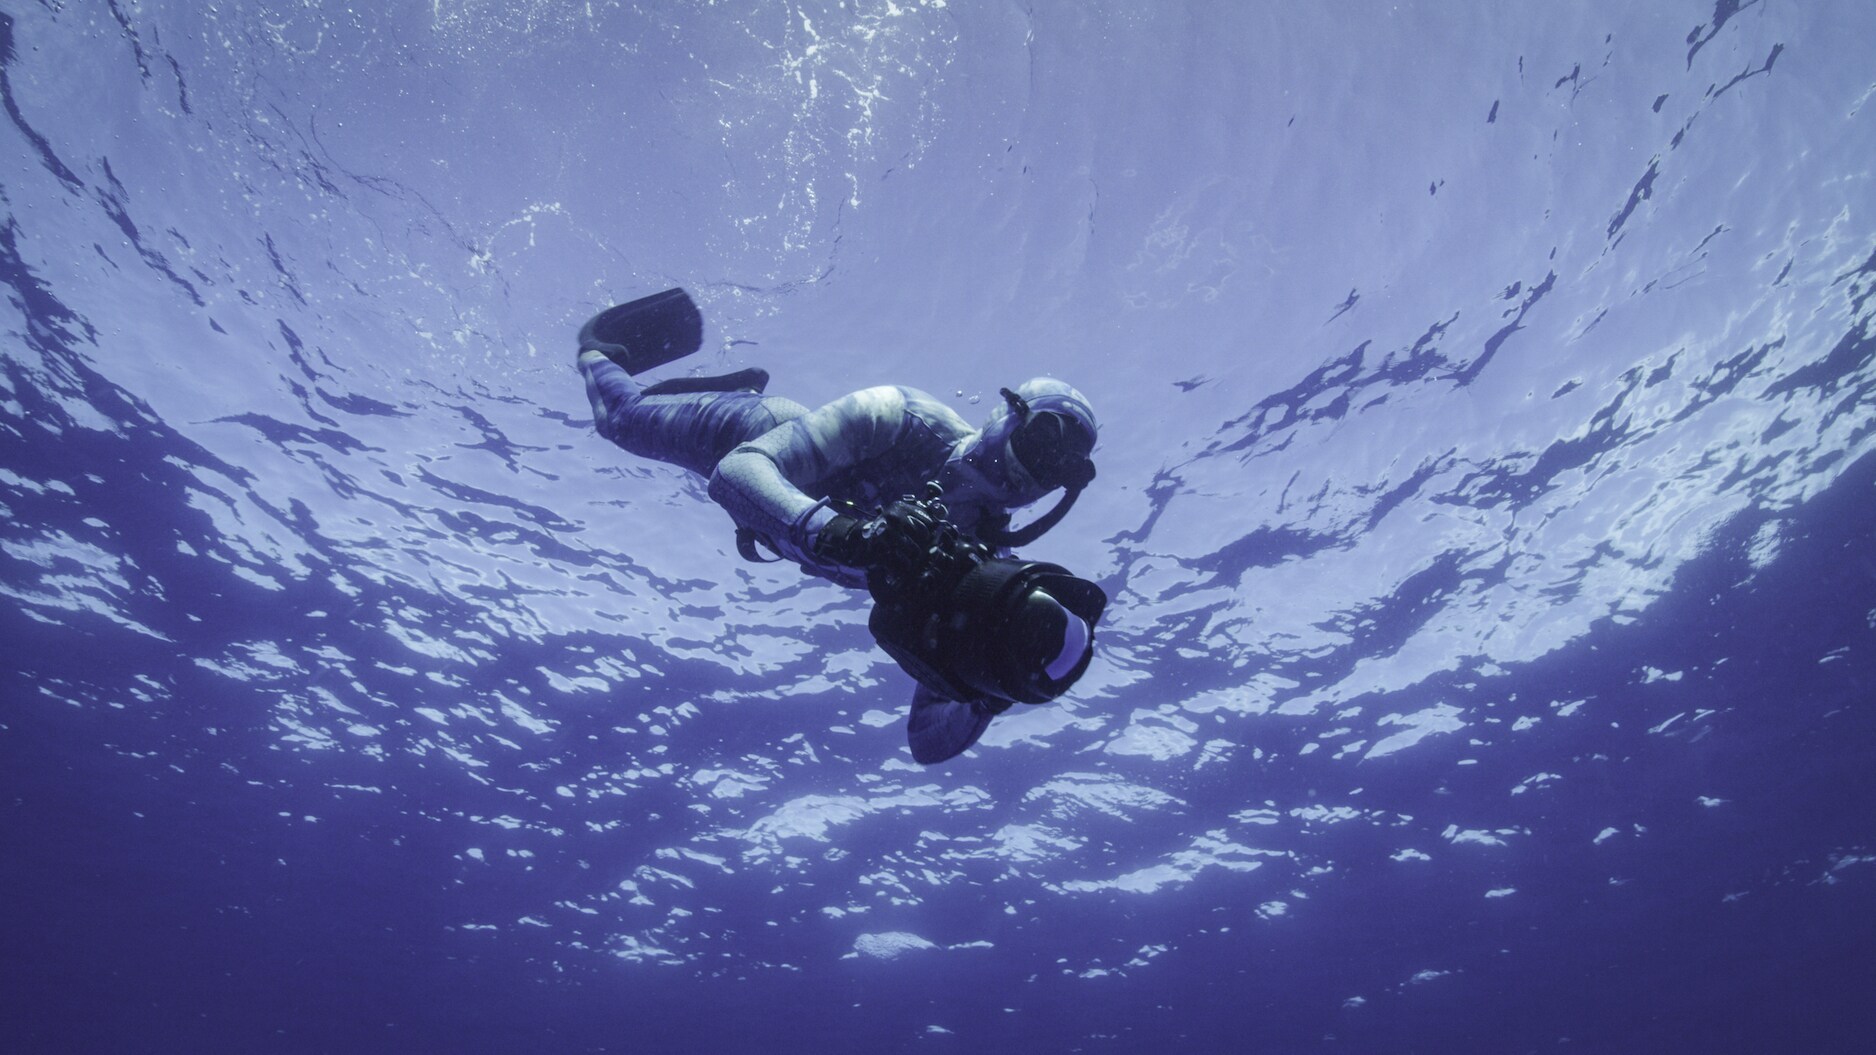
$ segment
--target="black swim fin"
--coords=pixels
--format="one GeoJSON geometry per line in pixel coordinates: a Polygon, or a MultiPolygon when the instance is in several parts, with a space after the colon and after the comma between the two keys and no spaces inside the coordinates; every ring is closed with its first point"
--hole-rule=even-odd
{"type": "Polygon", "coordinates": [[[933,765],[955,757],[977,742],[993,718],[1009,708],[1009,703],[995,704],[985,701],[954,701],[941,697],[921,683],[915,688],[907,727],[908,741],[914,760],[922,765],[933,765]]]}
{"type": "Polygon", "coordinates": [[[700,312],[684,289],[675,288],[606,309],[589,319],[579,331],[579,348],[598,350],[631,374],[636,375],[693,354],[702,347],[702,320],[700,312]]]}
{"type": "Polygon", "coordinates": [[[729,374],[705,377],[681,377],[658,382],[644,388],[643,395],[669,395],[706,392],[750,392],[759,394],[765,391],[770,376],[766,370],[759,368],[747,368],[729,374]]]}

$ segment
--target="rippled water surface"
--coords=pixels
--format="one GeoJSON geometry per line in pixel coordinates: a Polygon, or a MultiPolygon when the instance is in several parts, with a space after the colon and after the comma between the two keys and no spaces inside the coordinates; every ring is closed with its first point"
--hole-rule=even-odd
{"type": "Polygon", "coordinates": [[[1868,1041],[1876,918],[1876,547],[1876,7],[1861,3],[1355,4],[881,2],[295,4],[22,0],[1,13],[0,281],[0,784],[7,1046],[21,1051],[1858,1051],[1868,1041]],[[1103,419],[1098,482],[1033,554],[1099,579],[1113,600],[1096,664],[1069,699],[998,718],[978,748],[944,767],[914,765],[902,729],[910,682],[871,642],[863,597],[735,556],[730,522],[680,470],[636,460],[595,436],[571,359],[573,329],[597,307],[676,284],[691,289],[708,319],[700,371],[766,366],[775,392],[814,405],[866,384],[912,384],[980,418],[1003,385],[1048,372],[1085,390],[1103,419]]]}

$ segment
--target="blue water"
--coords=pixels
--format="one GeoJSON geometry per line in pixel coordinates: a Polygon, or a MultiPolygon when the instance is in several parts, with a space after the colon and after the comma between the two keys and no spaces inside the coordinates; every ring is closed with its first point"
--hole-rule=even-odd
{"type": "Polygon", "coordinates": [[[879,2],[286,4],[21,0],[3,12],[0,322],[0,1041],[8,1051],[1860,1052],[1876,1027],[1876,656],[1876,8],[1866,3],[1399,5],[879,2]],[[573,329],[598,306],[675,285],[691,289],[709,321],[697,371],[764,365],[776,392],[813,405],[870,383],[920,386],[980,419],[1002,386],[1042,372],[1072,380],[1101,412],[1100,477],[1064,525],[1029,552],[1099,579],[1113,599],[1095,666],[1068,699],[1001,717],[969,755],[930,770],[909,761],[901,721],[911,684],[870,641],[863,597],[735,556],[729,521],[694,481],[597,438],[571,360],[573,329]]]}

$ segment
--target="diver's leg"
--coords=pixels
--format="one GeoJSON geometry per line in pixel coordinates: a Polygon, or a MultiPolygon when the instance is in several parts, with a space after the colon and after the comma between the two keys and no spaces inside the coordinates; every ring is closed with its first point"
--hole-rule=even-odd
{"type": "Polygon", "coordinates": [[[707,478],[713,473],[718,462],[733,449],[807,412],[807,408],[790,399],[761,395],[747,391],[668,397],[649,397],[643,402],[653,403],[665,398],[690,402],[693,407],[679,427],[674,427],[666,434],[674,441],[674,457],[666,458],[694,469],[707,478]]]}
{"type": "Polygon", "coordinates": [[[586,349],[579,352],[576,362],[584,380],[596,427],[599,432],[616,443],[623,443],[614,432],[614,422],[621,419],[642,396],[643,388],[627,371],[596,349],[586,349]]]}
{"type": "Polygon", "coordinates": [[[656,394],[639,384],[627,371],[597,350],[585,350],[578,357],[598,431],[619,446],[638,456],[677,465],[708,476],[722,456],[738,445],[806,412],[806,407],[785,398],[763,396],[751,391],[656,394]]]}

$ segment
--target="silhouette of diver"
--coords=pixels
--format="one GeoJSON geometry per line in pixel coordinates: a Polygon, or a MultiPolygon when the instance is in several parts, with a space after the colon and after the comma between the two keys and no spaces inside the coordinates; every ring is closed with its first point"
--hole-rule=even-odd
{"type": "Polygon", "coordinates": [[[709,480],[709,494],[736,522],[739,552],[758,561],[757,543],[815,575],[871,592],[876,603],[868,625],[883,648],[919,682],[911,704],[907,738],[916,761],[933,765],[963,752],[1014,702],[1042,703],[1069,689],[1092,660],[1093,629],[1107,601],[1102,590],[1055,565],[1015,559],[1008,549],[1028,544],[1059,522],[1096,473],[1090,456],[1099,430],[1088,400],[1065,382],[1038,377],[1009,390],[981,429],[973,429],[949,407],[916,388],[886,385],[854,392],[815,410],[765,392],[769,376],[760,369],[641,385],[633,376],[684,357],[701,348],[702,316],[682,288],[607,308],[580,330],[578,358],[599,433],[633,454],[683,467],[709,480]],[[1021,530],[1012,530],[1010,512],[1059,489],[1065,492],[1055,507],[1021,530]]]}

